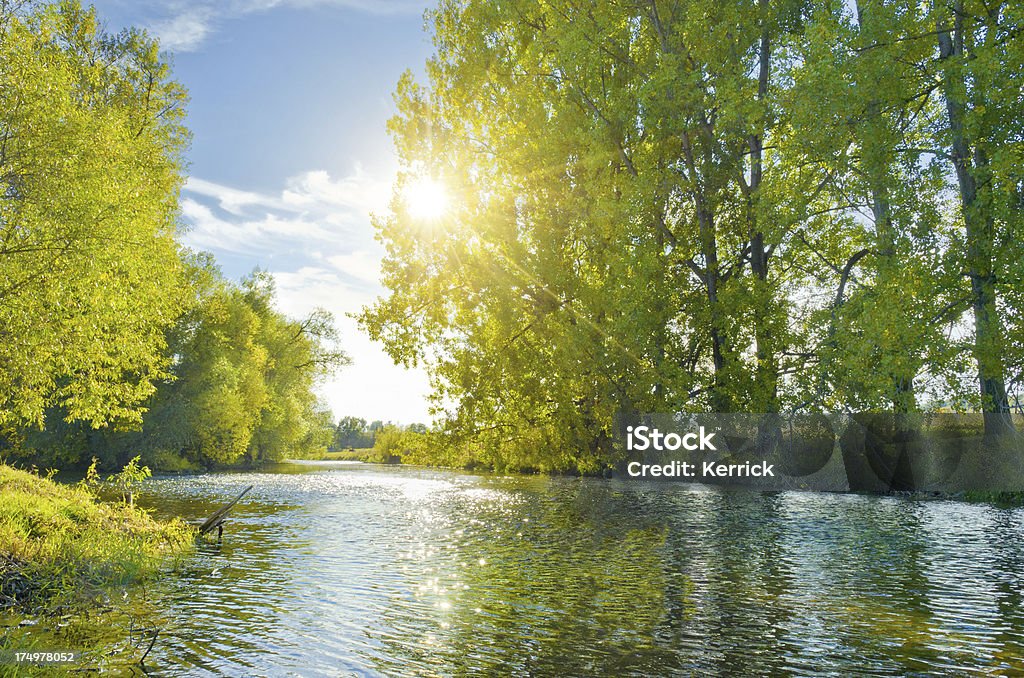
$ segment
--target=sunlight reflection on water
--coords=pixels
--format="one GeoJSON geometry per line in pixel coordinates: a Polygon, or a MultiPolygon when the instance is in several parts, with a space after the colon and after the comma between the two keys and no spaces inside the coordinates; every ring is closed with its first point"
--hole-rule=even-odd
{"type": "Polygon", "coordinates": [[[759,673],[880,675],[1024,670],[1024,512],[955,502],[805,493],[766,493],[588,479],[508,478],[368,465],[307,463],[281,466],[270,472],[153,479],[146,490],[151,504],[164,513],[200,518],[250,483],[255,489],[234,512],[221,544],[205,544],[180,575],[169,577],[152,593],[167,619],[152,661],[164,675],[431,675],[461,673],[633,675],[759,673]]]}

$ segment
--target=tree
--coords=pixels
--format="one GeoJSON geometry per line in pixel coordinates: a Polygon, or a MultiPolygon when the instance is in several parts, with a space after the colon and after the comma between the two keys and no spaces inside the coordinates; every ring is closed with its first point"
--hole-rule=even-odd
{"type": "Polygon", "coordinates": [[[268,273],[258,270],[243,282],[242,288],[247,305],[255,311],[260,322],[257,341],[268,352],[263,377],[269,395],[262,409],[248,449],[248,457],[252,462],[282,459],[286,456],[304,457],[327,448],[330,441],[324,422],[324,410],[314,392],[314,387],[321,378],[349,362],[348,357],[336,347],[338,336],[331,314],[319,308],[301,321],[290,320],[272,308],[275,293],[273,279],[268,273]]]}
{"type": "MultiPolygon", "coordinates": [[[[616,64],[602,62],[595,70],[545,50],[561,36],[583,48],[591,25],[575,25],[571,17],[552,16],[550,26],[529,15],[529,4],[445,6],[438,18],[442,56],[430,69],[436,85],[429,95],[405,79],[398,90],[402,116],[392,122],[392,130],[413,171],[440,175],[458,197],[452,213],[437,224],[415,223],[397,197],[394,218],[380,227],[395,247],[383,270],[394,295],[363,315],[363,322],[402,362],[430,361],[439,399],[459,403],[449,425],[453,435],[481,440],[490,464],[535,463],[537,467],[599,466],[610,451],[608,432],[618,404],[654,408],[652,398],[666,398],[661,370],[675,371],[665,356],[671,305],[661,304],[655,314],[626,312],[632,305],[661,301],[651,293],[669,273],[650,214],[634,214],[655,185],[645,183],[628,171],[630,146],[641,134],[629,126],[628,98],[609,123],[593,112],[595,104],[582,89],[610,74],[616,64]],[[566,456],[552,463],[537,452],[545,440],[565,451],[566,456]],[[523,48],[513,56],[503,41],[519,43],[523,48]],[[633,383],[620,375],[632,371],[633,383]]],[[[608,42],[628,40],[628,29],[616,31],[608,42]]],[[[595,20],[611,21],[603,9],[595,20]]]]}
{"type": "Polygon", "coordinates": [[[425,427],[414,425],[404,427],[388,424],[377,431],[373,447],[373,457],[381,463],[420,463],[429,460],[429,453],[431,438],[425,427]]]}
{"type": "MultiPolygon", "coordinates": [[[[467,458],[499,468],[598,470],[616,460],[614,429],[644,411],[783,412],[789,410],[882,409],[902,413],[958,401],[968,359],[976,363],[987,409],[1007,409],[998,387],[1010,365],[1024,364],[1024,354],[1004,341],[1003,324],[1020,325],[1020,196],[1020,97],[1007,95],[1020,81],[1020,10],[1010,3],[955,2],[952,10],[880,0],[833,4],[814,0],[633,0],[611,3],[449,0],[432,15],[437,56],[429,62],[424,86],[403,76],[396,94],[399,114],[389,123],[403,166],[390,213],[376,222],[388,252],[382,267],[388,294],[363,311],[361,323],[401,364],[426,364],[434,381],[444,459],[467,458]],[[426,177],[447,185],[451,200],[447,214],[423,220],[405,204],[405,189],[426,177]],[[949,201],[956,163],[965,161],[982,198],[949,201]],[[950,103],[962,100],[964,153],[951,146],[957,136],[950,103]],[[966,310],[973,309],[973,347],[965,352],[966,310]]],[[[765,425],[758,442],[775,445],[778,431],[765,425]]]]}
{"type": "Polygon", "coordinates": [[[20,455],[67,465],[82,463],[95,453],[105,467],[119,466],[141,452],[143,459],[157,467],[174,468],[264,462],[321,455],[330,444],[333,431],[330,413],[317,397],[314,388],[321,378],[349,361],[338,347],[332,316],[319,309],[302,321],[290,320],[274,308],[274,288],[271,276],[258,270],[239,285],[224,279],[208,253],[188,257],[188,282],[195,300],[167,331],[166,342],[170,364],[168,377],[158,382],[155,394],[147,401],[141,427],[135,430],[94,429],[83,421],[66,422],[61,408],[49,411],[43,431],[27,431],[20,455]]]}
{"type": "Polygon", "coordinates": [[[775,206],[770,167],[776,161],[762,152],[776,125],[770,70],[772,46],[785,45],[799,20],[799,6],[787,3],[774,8],[738,3],[628,3],[581,8],[572,3],[518,2],[496,5],[476,2],[444,3],[436,15],[438,58],[431,63],[429,93],[404,80],[398,88],[400,114],[391,127],[410,172],[443,176],[460,200],[441,224],[417,225],[396,197],[393,218],[378,225],[392,250],[383,270],[392,295],[364,314],[363,323],[401,362],[429,361],[440,399],[459,403],[450,421],[454,432],[485,439],[494,464],[548,445],[567,452],[559,460],[537,459],[538,466],[599,468],[613,457],[610,441],[615,413],[674,408],[777,410],[781,358],[788,343],[782,285],[769,263],[787,231],[768,220],[775,206]],[[752,58],[761,65],[752,78],[746,66],[752,58]]]}
{"type": "Polygon", "coordinates": [[[234,463],[243,459],[251,463],[278,460],[287,456],[302,457],[325,450],[329,442],[322,408],[313,390],[319,379],[349,360],[335,345],[337,339],[331,316],[320,309],[302,321],[290,320],[274,309],[274,288],[271,276],[259,270],[238,286],[224,280],[208,258],[200,257],[192,270],[198,302],[191,312],[179,319],[168,339],[175,358],[172,379],[161,385],[144,420],[142,435],[149,449],[169,451],[204,465],[234,463]]]}
{"type": "Polygon", "coordinates": [[[800,237],[818,261],[816,278],[830,292],[831,302],[817,310],[816,319],[827,331],[818,334],[812,350],[822,360],[816,386],[809,388],[808,397],[830,409],[890,409],[898,414],[917,410],[922,377],[938,378],[950,376],[952,346],[944,336],[966,308],[948,246],[953,234],[944,205],[944,170],[935,152],[928,152],[930,127],[935,123],[934,85],[915,65],[931,54],[930,44],[918,36],[923,30],[921,17],[886,2],[859,2],[851,6],[816,5],[790,74],[795,84],[788,99],[793,127],[782,151],[820,169],[819,216],[800,237]]]}
{"type": "Polygon", "coordinates": [[[234,462],[246,454],[272,394],[264,377],[270,360],[267,348],[260,340],[261,318],[241,289],[224,280],[208,258],[200,258],[191,271],[196,303],[171,329],[168,336],[169,349],[174,357],[170,378],[160,385],[144,418],[142,436],[150,449],[165,450],[182,455],[191,462],[205,464],[234,462]]]}
{"type": "Polygon", "coordinates": [[[1018,238],[1011,235],[1020,229],[1020,172],[1002,164],[1020,148],[1020,98],[1006,98],[1005,90],[1020,86],[1020,51],[1021,10],[1015,3],[993,2],[937,1],[934,7],[934,23],[938,46],[938,59],[930,67],[940,80],[946,115],[941,139],[956,175],[964,230],[965,272],[970,282],[974,329],[974,354],[987,434],[996,434],[1012,428],[1006,386],[1004,309],[1000,307],[1000,290],[1021,285],[1009,268],[1016,266],[1021,252],[1018,238]]]}
{"type": "Polygon", "coordinates": [[[367,422],[361,418],[347,416],[341,418],[335,428],[332,445],[333,450],[341,450],[351,448],[367,448],[373,446],[373,439],[367,426],[367,422]]]}
{"type": "Polygon", "coordinates": [[[100,30],[94,13],[71,0],[48,5],[0,6],[0,281],[0,425],[41,424],[48,408],[59,407],[67,418],[84,420],[94,427],[110,422],[138,424],[144,403],[167,372],[164,332],[187,304],[177,243],[177,195],[182,182],[182,153],[189,138],[183,123],[186,91],[170,78],[169,65],[160,59],[156,42],[134,29],[113,36],[100,30]]]}

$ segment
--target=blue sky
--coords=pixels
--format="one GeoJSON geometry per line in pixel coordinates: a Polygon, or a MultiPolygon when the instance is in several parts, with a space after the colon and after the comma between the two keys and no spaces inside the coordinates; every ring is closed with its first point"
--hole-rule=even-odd
{"type": "Polygon", "coordinates": [[[374,240],[369,214],[385,210],[397,161],[384,125],[394,110],[391,94],[404,69],[420,73],[432,49],[422,21],[427,2],[404,0],[101,0],[94,3],[101,20],[113,31],[130,24],[147,28],[173,57],[175,77],[191,92],[188,123],[194,136],[189,157],[189,180],[182,196],[182,214],[190,229],[184,240],[189,246],[213,252],[226,275],[238,279],[259,265],[276,276],[280,310],[297,317],[320,305],[335,313],[344,346],[355,362],[321,387],[322,394],[337,416],[349,415],[400,422],[429,421],[426,398],[429,388],[425,374],[396,367],[380,348],[359,332],[354,321],[346,317],[383,292],[377,277],[382,248],[374,240]]]}

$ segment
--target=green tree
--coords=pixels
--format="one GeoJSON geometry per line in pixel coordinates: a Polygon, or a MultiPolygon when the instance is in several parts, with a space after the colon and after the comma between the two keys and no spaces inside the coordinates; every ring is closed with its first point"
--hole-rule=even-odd
{"type": "Polygon", "coordinates": [[[333,450],[341,450],[351,448],[363,448],[372,447],[373,441],[365,419],[347,416],[341,418],[335,427],[332,444],[333,450]]]}
{"type": "Polygon", "coordinates": [[[1024,17],[1017,2],[986,3],[961,0],[935,1],[933,23],[938,45],[938,59],[928,65],[939,81],[947,115],[939,140],[955,171],[963,225],[964,269],[969,280],[974,324],[973,352],[987,433],[995,434],[1012,428],[1006,386],[1006,359],[1007,343],[1000,295],[1019,287],[1021,174],[1019,163],[1021,144],[1020,124],[1022,109],[1019,97],[1010,97],[1005,93],[1021,86],[1020,30],[1024,17]]]}
{"type": "Polygon", "coordinates": [[[782,151],[818,168],[821,188],[817,216],[800,236],[817,262],[810,262],[832,302],[817,309],[814,318],[826,331],[816,333],[810,350],[822,361],[807,400],[826,410],[891,408],[895,413],[917,410],[919,381],[951,375],[951,346],[944,334],[967,308],[946,245],[952,236],[943,199],[945,184],[941,162],[929,148],[929,134],[938,112],[932,94],[935,86],[915,65],[931,54],[930,43],[921,39],[921,16],[886,2],[860,2],[850,6],[815,5],[807,30],[795,51],[800,55],[790,73],[795,84],[787,101],[793,126],[782,151]]]}
{"type": "Polygon", "coordinates": [[[348,360],[335,346],[336,336],[331,315],[318,310],[302,321],[292,321],[274,309],[274,289],[271,276],[258,270],[239,287],[224,280],[208,260],[194,270],[199,304],[178,322],[170,339],[176,359],[173,369],[174,380],[162,386],[146,419],[146,429],[161,441],[156,447],[179,453],[198,463],[234,463],[244,458],[252,464],[292,456],[310,456],[313,447],[325,450],[329,441],[325,436],[322,409],[313,390],[317,380],[348,360]]]}
{"type": "Polygon", "coordinates": [[[178,322],[169,334],[169,345],[174,359],[172,378],[160,385],[144,421],[143,435],[150,439],[154,448],[182,454],[193,463],[229,463],[239,460],[248,450],[261,415],[270,398],[270,391],[264,377],[269,361],[268,349],[260,342],[261,320],[241,289],[224,280],[208,260],[195,269],[193,281],[197,302],[178,322]]]}
{"type": "Polygon", "coordinates": [[[615,413],[674,408],[778,410],[782,358],[788,345],[784,280],[770,263],[788,232],[774,215],[781,191],[773,171],[780,161],[768,151],[780,119],[772,63],[776,47],[781,55],[800,23],[799,4],[625,3],[593,7],[523,1],[510,3],[444,2],[435,16],[438,56],[429,66],[429,92],[404,79],[397,94],[400,112],[391,127],[411,176],[441,176],[457,196],[452,212],[438,223],[421,224],[402,206],[400,185],[392,219],[378,224],[392,251],[383,268],[391,295],[363,314],[364,325],[401,361],[430,363],[440,400],[458,402],[449,426],[453,434],[485,440],[493,464],[502,465],[507,455],[540,467],[600,467],[611,459],[610,437],[615,413]],[[564,450],[554,461],[541,448],[564,450]]]}
{"type": "Polygon", "coordinates": [[[429,453],[431,445],[431,438],[425,427],[414,425],[404,427],[391,424],[387,424],[376,432],[373,448],[373,455],[380,463],[422,463],[430,460],[429,453]]]}
{"type": "Polygon", "coordinates": [[[289,319],[274,308],[274,290],[271,276],[258,271],[238,285],[224,279],[207,253],[188,258],[189,282],[195,301],[168,331],[166,339],[171,363],[169,376],[159,382],[138,430],[92,429],[87,422],[65,422],[62,409],[49,411],[43,431],[25,431],[22,455],[63,465],[79,464],[95,453],[106,467],[117,467],[141,452],[146,462],[159,467],[174,468],[274,461],[287,457],[302,458],[323,455],[333,435],[332,415],[316,396],[315,387],[320,379],[349,360],[337,347],[332,317],[321,310],[300,321],[289,319]]]}
{"type": "Polygon", "coordinates": [[[113,36],[101,30],[93,10],[85,10],[75,1],[47,4],[0,4],[0,305],[0,425],[41,424],[48,408],[59,407],[67,418],[84,420],[94,427],[110,422],[138,424],[144,403],[167,372],[164,332],[187,304],[177,243],[177,195],[182,182],[182,153],[189,139],[183,124],[186,91],[171,79],[169,65],[160,59],[156,42],[134,29],[113,36]]]}
{"type": "Polygon", "coordinates": [[[300,321],[290,320],[272,307],[275,294],[272,276],[265,272],[257,271],[243,282],[243,293],[247,305],[254,310],[259,320],[258,342],[266,351],[267,359],[263,372],[263,380],[269,394],[262,408],[248,448],[248,458],[253,462],[282,459],[286,456],[305,457],[325,450],[331,441],[324,422],[324,411],[313,389],[321,378],[349,362],[348,356],[336,348],[338,337],[331,314],[319,308],[300,321]]]}
{"type": "MultiPolygon", "coordinates": [[[[433,377],[445,459],[475,460],[498,468],[599,469],[614,460],[615,415],[664,410],[776,412],[791,409],[879,409],[906,412],[959,400],[969,359],[981,370],[985,408],[1007,409],[997,385],[1024,354],[1004,341],[1003,324],[1020,326],[1020,174],[1020,97],[1005,95],[1020,82],[1019,9],[1009,3],[954,2],[953,9],[875,0],[852,3],[683,0],[603,3],[449,0],[432,13],[436,53],[423,86],[404,76],[395,95],[399,112],[389,125],[404,166],[390,212],[376,223],[389,252],[382,267],[388,294],[362,313],[361,323],[401,364],[425,364],[433,377]],[[445,185],[452,199],[446,214],[426,220],[406,203],[406,192],[425,177],[445,185]],[[957,157],[968,158],[982,198],[964,202],[957,157]],[[965,152],[957,151],[954,109],[961,98],[965,152]],[[974,327],[972,347],[964,351],[968,321],[974,327]]],[[[766,427],[765,445],[778,437],[766,427]]]]}
{"type": "MultiPolygon", "coordinates": [[[[130,507],[134,507],[134,496],[143,481],[150,477],[152,473],[149,467],[139,465],[140,456],[135,456],[120,471],[108,477],[105,481],[118,490],[122,495],[122,500],[130,507]]],[[[95,459],[87,474],[87,478],[91,478],[95,472],[95,459]]]]}
{"type": "MultiPolygon", "coordinates": [[[[431,65],[432,89],[428,94],[405,78],[398,95],[402,115],[392,122],[393,133],[411,168],[405,182],[422,173],[440,177],[454,194],[452,213],[435,223],[418,223],[403,205],[400,188],[393,218],[379,226],[395,247],[383,270],[394,294],[364,315],[363,322],[402,362],[428,361],[434,374],[438,399],[458,402],[448,429],[453,436],[481,441],[489,464],[525,463],[539,467],[599,466],[608,453],[608,431],[618,404],[653,408],[652,398],[666,397],[661,369],[672,370],[665,358],[670,305],[661,303],[655,313],[631,313],[630,306],[660,302],[650,294],[669,273],[650,214],[635,213],[653,187],[630,172],[632,144],[640,137],[626,108],[614,111],[615,120],[606,121],[585,89],[616,69],[615,63],[579,64],[547,47],[561,35],[583,49],[592,27],[555,14],[540,20],[526,2],[502,7],[474,3],[442,6],[437,17],[440,58],[431,65]],[[545,440],[565,451],[565,457],[553,461],[538,453],[545,440]],[[522,45],[518,52],[506,51],[508,42],[522,45]],[[620,376],[630,370],[634,384],[620,376]]],[[[623,27],[608,38],[609,42],[629,41],[629,30],[623,27]]],[[[603,9],[594,21],[611,20],[603,9]]]]}

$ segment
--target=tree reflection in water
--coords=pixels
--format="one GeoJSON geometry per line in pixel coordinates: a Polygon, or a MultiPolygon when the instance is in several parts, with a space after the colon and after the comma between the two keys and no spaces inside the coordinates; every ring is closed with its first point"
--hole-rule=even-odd
{"type": "MultiPolygon", "coordinates": [[[[484,476],[410,468],[305,464],[254,474],[219,474],[151,480],[142,497],[159,511],[200,518],[249,483],[256,488],[235,511],[221,547],[204,547],[179,571],[142,593],[135,624],[142,623],[143,609],[156,609],[162,631],[147,663],[165,675],[336,675],[340,674],[429,675],[459,674],[560,675],[905,674],[1014,673],[1024,671],[1024,510],[948,501],[917,501],[890,497],[790,492],[775,493],[613,480],[484,476]]],[[[25,632],[42,646],[62,647],[69,641],[38,626],[25,632]]],[[[116,645],[110,632],[74,637],[74,644],[116,645]]]]}

